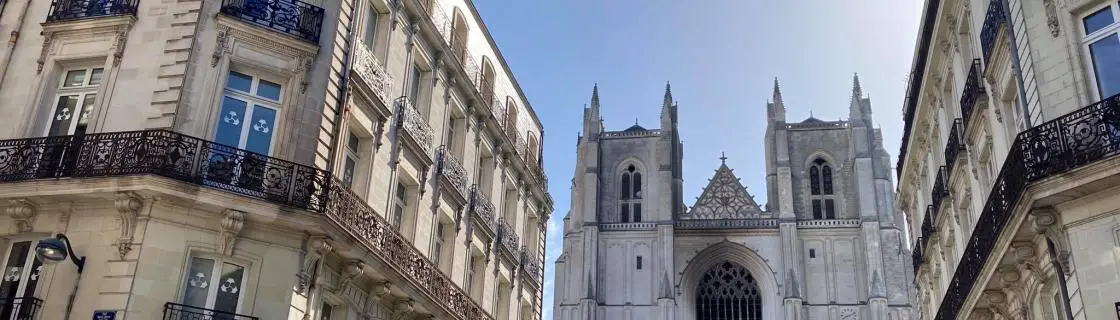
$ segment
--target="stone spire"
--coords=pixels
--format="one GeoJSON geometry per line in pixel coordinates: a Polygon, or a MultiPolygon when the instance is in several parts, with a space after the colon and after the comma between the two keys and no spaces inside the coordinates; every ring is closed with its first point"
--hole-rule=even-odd
{"type": "Polygon", "coordinates": [[[777,105],[781,105],[783,104],[782,100],[782,96],[780,90],[779,82],[777,77],[774,78],[773,95],[773,103],[777,105]]]}
{"type": "Polygon", "coordinates": [[[864,102],[862,90],[859,80],[858,74],[853,73],[853,79],[849,115],[849,120],[853,125],[866,126],[865,117],[864,108],[863,104],[864,102]]]}
{"type": "Polygon", "coordinates": [[[663,107],[671,106],[673,101],[671,91],[671,87],[669,82],[667,80],[666,84],[664,96],[663,107]]]}
{"type": "Polygon", "coordinates": [[[600,102],[597,84],[596,82],[593,88],[590,107],[584,110],[584,136],[594,139],[597,139],[597,137],[602,128],[600,112],[600,102]]]}
{"type": "Polygon", "coordinates": [[[771,123],[777,121],[784,122],[785,120],[785,108],[784,103],[782,100],[779,83],[777,77],[774,78],[773,94],[772,101],[767,104],[767,115],[771,123]]]}
{"type": "Polygon", "coordinates": [[[676,130],[676,118],[677,120],[676,106],[673,101],[670,84],[667,80],[661,111],[661,130],[676,130]]]}
{"type": "Polygon", "coordinates": [[[858,75],[858,73],[854,73],[853,76],[852,99],[854,100],[859,99],[863,97],[862,90],[859,80],[858,75]]]}

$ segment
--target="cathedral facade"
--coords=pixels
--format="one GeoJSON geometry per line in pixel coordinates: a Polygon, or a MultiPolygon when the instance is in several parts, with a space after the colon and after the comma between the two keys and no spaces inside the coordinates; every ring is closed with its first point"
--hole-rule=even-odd
{"type": "Polygon", "coordinates": [[[870,103],[854,78],[848,121],[824,121],[813,118],[789,123],[776,79],[772,101],[767,106],[768,125],[765,136],[767,206],[760,206],[723,159],[699,198],[689,206],[682,200],[683,149],[677,122],[677,108],[667,84],[658,130],[635,125],[622,131],[606,131],[602,124],[597,86],[584,115],[573,182],[570,212],[564,220],[563,251],[555,263],[555,320],[623,319],[694,320],[729,319],[913,319],[912,270],[902,213],[894,210],[890,158],[882,146],[881,131],[872,127],[870,103]]]}

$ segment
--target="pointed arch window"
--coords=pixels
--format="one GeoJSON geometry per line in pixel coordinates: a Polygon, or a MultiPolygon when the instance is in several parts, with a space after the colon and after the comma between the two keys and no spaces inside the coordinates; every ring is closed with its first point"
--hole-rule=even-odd
{"type": "Polygon", "coordinates": [[[827,161],[818,157],[812,163],[809,169],[810,187],[810,198],[812,209],[813,219],[836,219],[834,193],[832,173],[831,167],[827,161]]]}
{"type": "Polygon", "coordinates": [[[642,195],[642,174],[634,165],[630,165],[622,172],[620,180],[620,222],[642,222],[642,207],[641,203],[642,195]]]}

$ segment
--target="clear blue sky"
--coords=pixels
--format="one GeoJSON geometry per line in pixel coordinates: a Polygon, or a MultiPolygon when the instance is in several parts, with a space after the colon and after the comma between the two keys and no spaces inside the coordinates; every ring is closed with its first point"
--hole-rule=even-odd
{"type": "Polygon", "coordinates": [[[871,96],[875,124],[882,127],[887,150],[896,157],[901,133],[901,108],[922,4],[921,0],[857,0],[841,1],[809,0],[565,0],[547,1],[475,0],[476,6],[545,128],[545,165],[556,207],[549,224],[545,284],[544,319],[552,319],[553,263],[561,248],[560,222],[568,212],[576,136],[581,127],[582,108],[589,102],[592,84],[599,83],[606,130],[623,130],[637,119],[646,129],[659,127],[658,118],[665,82],[669,80],[680,107],[680,127],[684,148],[685,203],[690,205],[719,164],[720,151],[726,151],[729,164],[760,203],[765,203],[763,137],[766,121],[765,104],[770,97],[774,76],[780,80],[789,122],[801,121],[811,114],[826,121],[847,117],[852,74],[858,71],[864,92],[871,96]]]}

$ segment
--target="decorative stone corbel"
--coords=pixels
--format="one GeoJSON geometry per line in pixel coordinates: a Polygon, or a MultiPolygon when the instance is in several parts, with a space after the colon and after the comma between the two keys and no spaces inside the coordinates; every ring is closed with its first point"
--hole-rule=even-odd
{"type": "Polygon", "coordinates": [[[117,245],[119,257],[123,260],[127,254],[131,251],[137,219],[140,210],[143,205],[143,200],[137,194],[130,192],[118,192],[114,201],[114,205],[118,212],[120,235],[117,241],[117,245]]]}
{"type": "Polygon", "coordinates": [[[370,292],[376,301],[384,301],[384,299],[388,297],[391,292],[392,284],[388,281],[375,282],[372,287],[370,292]]]}
{"type": "Polygon", "coordinates": [[[314,60],[312,56],[303,56],[299,58],[300,65],[297,70],[297,74],[302,74],[302,79],[300,85],[301,93],[306,93],[306,90],[311,80],[311,73],[314,60]]]}
{"type": "Polygon", "coordinates": [[[1057,13],[1057,11],[1055,7],[1054,0],[1043,0],[1043,4],[1045,13],[1047,18],[1047,25],[1049,29],[1051,36],[1057,38],[1060,34],[1060,28],[1057,13]]]}
{"type": "Polygon", "coordinates": [[[424,168],[419,171],[419,180],[418,191],[419,193],[418,198],[422,200],[426,192],[426,186],[428,175],[429,168],[424,168]]]}
{"type": "Polygon", "coordinates": [[[9,200],[9,205],[6,210],[9,217],[13,219],[16,227],[16,233],[23,233],[32,232],[35,218],[37,215],[36,205],[28,199],[24,198],[9,200]]]}
{"type": "Polygon", "coordinates": [[[382,140],[382,136],[385,131],[385,125],[388,119],[383,119],[378,121],[374,126],[373,139],[373,154],[377,154],[380,148],[383,144],[382,140]]]}
{"type": "Polygon", "coordinates": [[[390,15],[390,29],[395,31],[400,21],[400,16],[404,11],[404,6],[403,1],[399,0],[390,0],[389,7],[391,8],[390,15]]]}
{"type": "Polygon", "coordinates": [[[226,209],[220,224],[219,242],[221,246],[221,253],[227,256],[232,256],[234,245],[240,232],[243,228],[245,216],[245,212],[230,209],[226,209]]]}
{"type": "Polygon", "coordinates": [[[318,236],[314,236],[307,242],[305,250],[305,256],[300,271],[297,275],[297,292],[301,294],[306,293],[314,279],[312,279],[315,268],[326,254],[334,249],[329,238],[318,236]]]}
{"type": "Polygon", "coordinates": [[[123,52],[125,48],[127,41],[128,32],[131,27],[131,23],[126,25],[122,26],[117,30],[117,34],[113,46],[113,66],[118,67],[123,57],[123,52]]]}
{"type": "Polygon", "coordinates": [[[1000,265],[997,269],[996,273],[998,277],[1006,287],[1015,287],[1022,280],[1022,276],[1018,267],[1013,265],[1000,265]]]}
{"type": "Polygon", "coordinates": [[[211,67],[216,67],[221,59],[222,56],[227,52],[229,45],[228,46],[230,28],[229,26],[219,25],[218,31],[216,36],[215,47],[212,53],[211,58],[211,67]]]}
{"type": "Polygon", "coordinates": [[[1059,222],[1058,214],[1057,210],[1052,207],[1032,208],[1030,212],[1034,230],[1047,239],[1053,242],[1057,261],[1062,267],[1067,276],[1072,275],[1072,269],[1070,263],[1070,254],[1071,250],[1064,229],[1059,222]]]}
{"type": "Polygon", "coordinates": [[[989,289],[983,291],[981,298],[987,301],[988,305],[993,306],[990,310],[994,313],[998,314],[1002,316],[1006,314],[1002,307],[1007,303],[1007,299],[1006,294],[999,290],[989,289]]]}
{"type": "Polygon", "coordinates": [[[41,74],[45,64],[47,57],[52,51],[53,36],[53,32],[44,32],[42,37],[44,37],[41,49],[40,56],[37,60],[37,74],[41,74]]]}
{"type": "Polygon", "coordinates": [[[402,318],[410,314],[414,311],[414,301],[410,298],[404,298],[396,301],[393,305],[392,312],[395,318],[402,318]]]}
{"type": "Polygon", "coordinates": [[[990,320],[994,319],[992,314],[989,310],[983,309],[974,309],[971,313],[968,320],[990,320]]]}
{"type": "Polygon", "coordinates": [[[330,290],[331,292],[336,293],[340,292],[356,278],[364,273],[365,264],[360,260],[353,260],[344,265],[338,277],[330,290]]]}

